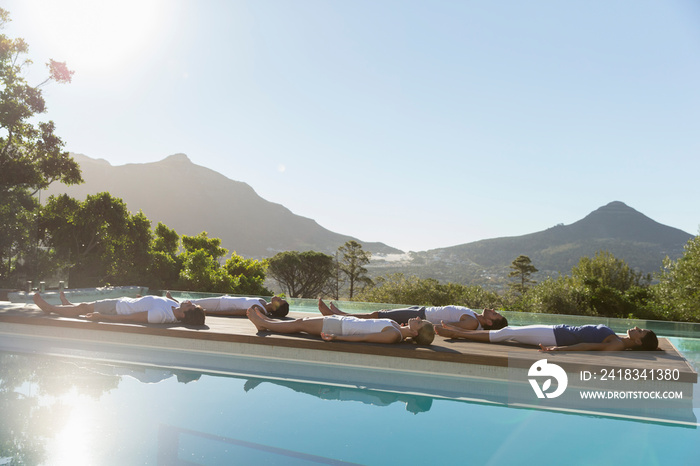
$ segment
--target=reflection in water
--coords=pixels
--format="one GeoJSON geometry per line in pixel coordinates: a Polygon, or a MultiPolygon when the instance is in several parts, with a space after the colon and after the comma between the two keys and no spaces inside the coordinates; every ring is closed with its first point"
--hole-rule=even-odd
{"type": "MultiPolygon", "coordinates": [[[[542,411],[507,409],[493,382],[479,388],[474,381],[464,382],[463,389],[475,391],[474,401],[448,399],[438,393],[434,396],[394,392],[382,386],[368,389],[331,382],[318,383],[293,381],[273,374],[266,365],[252,376],[232,375],[131,364],[106,363],[87,360],[0,352],[0,464],[55,464],[57,458],[70,458],[70,464],[101,464],[95,458],[107,458],[108,462],[130,455],[132,460],[120,464],[139,464],[162,455],[179,458],[173,447],[200,454],[201,459],[218,451],[224,459],[248,451],[257,455],[264,450],[289,455],[297,451],[332,458],[357,459],[362,435],[341,436],[336,433],[361,433],[373,428],[388,433],[387,442],[406,438],[419,429],[427,436],[436,431],[453,442],[457,442],[465,420],[502,430],[509,436],[508,448],[526,447],[536,441],[527,435],[550,427],[553,419],[563,427],[551,435],[565,435],[567,425],[607,439],[620,428],[651,437],[648,423],[606,419],[599,423],[595,416],[576,414],[561,415],[542,411]],[[309,435],[329,434],[323,442],[306,441],[309,435]],[[519,427],[525,417],[532,426],[528,430],[519,427]],[[327,419],[333,419],[334,431],[328,427],[327,419]],[[496,407],[475,400],[490,400],[496,407]],[[162,440],[166,432],[170,441],[162,440]]],[[[697,437],[663,425],[653,433],[660,436],[655,445],[686,444],[697,437]]],[[[482,453],[488,457],[490,446],[482,453]]]]}
{"type": "MultiPolygon", "coordinates": [[[[90,443],[86,441],[99,423],[94,407],[105,394],[119,388],[121,381],[132,378],[143,384],[156,384],[174,378],[178,383],[187,384],[200,379],[203,373],[194,371],[125,364],[110,364],[84,360],[22,354],[0,353],[0,411],[2,415],[0,426],[0,460],[10,461],[10,464],[40,464],[50,462],[46,452],[46,444],[51,443],[54,455],[71,458],[72,464],[89,464],[90,443]]],[[[432,397],[363,389],[359,388],[249,377],[209,374],[218,378],[222,377],[241,380],[244,392],[248,392],[265,383],[271,384],[325,400],[350,401],[381,407],[404,402],[407,412],[416,413],[428,411],[432,404],[432,397]]]]}
{"type": "Polygon", "coordinates": [[[84,368],[95,374],[100,374],[110,376],[117,376],[121,379],[123,377],[130,377],[146,384],[158,383],[174,376],[179,383],[188,383],[198,380],[202,375],[201,373],[192,371],[147,366],[127,365],[119,365],[94,363],[84,368]]]}
{"type": "Polygon", "coordinates": [[[405,403],[406,410],[415,414],[428,411],[432,405],[432,398],[427,396],[389,392],[342,386],[324,385],[290,381],[271,380],[254,378],[249,378],[244,385],[246,393],[263,383],[269,383],[291,389],[297,392],[315,396],[323,400],[352,401],[381,407],[388,406],[396,402],[405,403]]]}
{"type": "Polygon", "coordinates": [[[12,458],[12,464],[42,464],[45,460],[44,444],[46,438],[51,437],[58,431],[63,431],[71,417],[70,407],[62,400],[72,397],[85,397],[96,400],[104,393],[117,387],[120,379],[114,376],[85,377],[85,370],[77,365],[54,358],[4,353],[0,353],[0,410],[3,414],[0,426],[0,458],[12,458]]]}

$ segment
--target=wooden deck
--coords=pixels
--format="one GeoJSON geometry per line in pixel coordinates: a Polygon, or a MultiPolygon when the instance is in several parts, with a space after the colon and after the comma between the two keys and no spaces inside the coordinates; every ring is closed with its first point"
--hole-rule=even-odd
{"type": "MultiPolygon", "coordinates": [[[[447,339],[437,336],[431,347],[420,347],[406,342],[395,345],[322,341],[319,337],[307,335],[288,335],[260,332],[245,318],[208,317],[205,327],[191,327],[180,325],[141,325],[93,322],[45,315],[33,305],[10,305],[0,303],[0,349],[80,357],[130,364],[154,365],[210,373],[243,375],[337,385],[383,391],[441,396],[472,402],[629,418],[639,420],[698,426],[692,407],[693,388],[698,378],[692,367],[667,339],[660,338],[660,352],[566,352],[544,353],[534,347],[511,344],[490,344],[447,339]],[[603,370],[677,370],[678,378],[672,381],[614,382],[614,389],[673,391],[683,394],[681,403],[655,403],[642,407],[611,406],[610,401],[590,402],[575,408],[568,401],[546,407],[528,402],[522,404],[514,403],[513,386],[523,387],[529,398],[534,398],[526,373],[533,363],[542,359],[560,365],[569,375],[569,394],[592,389],[608,389],[610,384],[581,380],[581,370],[598,375],[603,370]]],[[[291,318],[311,315],[290,313],[291,318]]]]}
{"type": "MultiPolygon", "coordinates": [[[[546,358],[570,365],[575,370],[591,370],[616,368],[645,369],[654,368],[677,369],[680,374],[680,382],[697,383],[697,374],[686,360],[666,338],[660,338],[660,351],[648,352],[636,352],[632,351],[588,353],[568,352],[544,353],[533,347],[513,344],[491,344],[448,339],[437,336],[431,347],[420,347],[407,342],[393,345],[381,344],[337,342],[326,342],[315,336],[301,334],[285,335],[268,332],[260,332],[245,318],[208,317],[204,327],[190,327],[179,325],[140,325],[90,322],[85,320],[45,316],[32,305],[7,309],[0,309],[0,323],[55,329],[98,330],[100,334],[112,331],[116,336],[113,340],[128,343],[131,335],[162,337],[172,340],[174,348],[183,346],[181,339],[199,342],[198,347],[203,348],[209,342],[213,344],[229,343],[257,348],[275,348],[275,358],[285,358],[285,350],[308,350],[325,354],[337,353],[344,354],[343,360],[350,364],[357,356],[362,358],[361,364],[365,365],[366,356],[379,356],[392,359],[491,367],[496,368],[529,365],[536,360],[546,358]]],[[[290,318],[308,315],[291,313],[290,318]]],[[[422,364],[420,370],[431,366],[422,364]]],[[[325,358],[313,358],[321,362],[325,358]]],[[[338,356],[327,359],[339,360],[338,356]]],[[[245,354],[254,354],[253,349],[245,354]]]]}

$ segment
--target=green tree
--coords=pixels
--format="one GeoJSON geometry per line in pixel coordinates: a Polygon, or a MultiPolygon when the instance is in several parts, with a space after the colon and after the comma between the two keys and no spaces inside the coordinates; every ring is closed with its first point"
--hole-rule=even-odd
{"type": "Polygon", "coordinates": [[[587,286],[593,289],[604,287],[624,292],[635,286],[640,286],[648,284],[650,280],[650,276],[645,276],[641,273],[633,270],[629,266],[624,260],[617,258],[611,253],[607,251],[597,251],[593,258],[585,256],[580,258],[578,263],[572,270],[572,276],[587,286]]]}
{"type": "MultiPolygon", "coordinates": [[[[78,165],[63,148],[64,144],[55,132],[54,122],[37,122],[36,116],[46,112],[46,105],[40,87],[51,81],[62,83],[70,82],[72,73],[65,64],[51,60],[48,64],[49,77],[39,85],[31,86],[24,80],[25,70],[32,64],[31,60],[24,58],[28,51],[28,46],[22,38],[12,39],[0,33],[0,225],[0,282],[9,283],[15,266],[26,261],[36,249],[37,234],[36,215],[39,205],[34,195],[54,181],[72,184],[82,182],[78,165]]],[[[0,30],[10,21],[9,13],[0,7],[0,30]]]]}
{"type": "Polygon", "coordinates": [[[651,278],[635,271],[623,260],[616,257],[608,251],[598,251],[593,258],[587,257],[581,257],[578,264],[572,270],[572,277],[586,292],[589,306],[596,314],[615,317],[627,317],[631,315],[637,315],[641,317],[645,312],[646,303],[649,297],[648,285],[651,278]]]}
{"type": "Polygon", "coordinates": [[[502,301],[497,293],[485,290],[479,286],[469,286],[453,283],[441,284],[437,280],[430,278],[423,279],[416,276],[407,276],[402,273],[394,273],[377,279],[375,285],[362,291],[356,298],[360,301],[382,303],[410,305],[427,305],[431,306],[460,305],[477,308],[496,308],[502,306],[502,301]]]}
{"type": "Polygon", "coordinates": [[[230,293],[238,283],[226,271],[219,263],[217,259],[211,255],[204,249],[198,249],[194,251],[187,251],[183,253],[182,268],[180,272],[179,285],[180,289],[192,291],[204,291],[226,293],[230,293]]]}
{"type": "Polygon", "coordinates": [[[181,236],[184,251],[180,256],[182,267],[180,271],[179,288],[186,290],[193,291],[231,292],[237,283],[226,271],[221,265],[221,261],[227,253],[226,249],[221,247],[221,240],[217,238],[209,238],[207,232],[202,232],[195,236],[181,236]]]}
{"type": "Polygon", "coordinates": [[[149,254],[148,278],[144,283],[151,288],[156,289],[172,289],[177,288],[183,259],[178,253],[180,242],[180,237],[174,229],[170,229],[164,224],[159,222],[155,229],[152,245],[149,254]]]}
{"type": "Polygon", "coordinates": [[[88,195],[83,203],[65,195],[51,196],[42,212],[41,227],[45,243],[55,249],[61,259],[70,264],[69,282],[72,287],[102,286],[114,277],[115,265],[121,262],[120,254],[124,252],[124,243],[128,242],[130,215],[122,199],[114,198],[108,193],[100,193],[95,195],[88,195]]]}
{"type": "Polygon", "coordinates": [[[653,287],[653,306],[664,319],[700,322],[700,236],[696,236],[688,241],[685,246],[683,256],[676,261],[666,258],[664,262],[664,270],[658,275],[659,283],[653,287]]]}
{"type": "Polygon", "coordinates": [[[140,211],[136,214],[127,214],[126,232],[110,244],[110,255],[115,258],[108,279],[110,283],[123,285],[146,284],[150,280],[149,271],[152,259],[151,252],[152,252],[153,234],[150,220],[140,211]]]}
{"type": "Polygon", "coordinates": [[[207,232],[202,232],[195,236],[182,236],[182,243],[186,252],[193,252],[201,249],[216,260],[223,258],[228,252],[226,249],[221,247],[221,239],[217,238],[209,238],[207,232]]]}
{"type": "MultiPolygon", "coordinates": [[[[246,259],[235,253],[221,265],[223,259],[227,253],[226,249],[221,247],[221,240],[217,238],[209,238],[206,232],[192,237],[188,236],[182,236],[184,252],[178,256],[177,260],[181,265],[179,276],[178,287],[185,290],[257,295],[262,296],[272,295],[271,291],[264,287],[264,283],[266,274],[267,262],[250,259],[246,259]]],[[[161,227],[156,244],[161,248],[172,251],[176,245],[174,232],[161,227]]]]}
{"type": "Polygon", "coordinates": [[[264,283],[268,266],[268,261],[263,261],[252,259],[246,259],[234,252],[224,265],[225,269],[229,275],[235,278],[238,282],[236,286],[235,293],[240,294],[247,294],[255,296],[269,296],[273,294],[270,290],[265,287],[264,283]]]}
{"type": "Polygon", "coordinates": [[[511,283],[510,286],[516,291],[522,294],[525,294],[527,290],[527,285],[537,283],[530,278],[532,274],[537,272],[539,270],[531,263],[531,259],[525,255],[520,255],[514,260],[510,266],[513,270],[509,273],[509,277],[515,277],[519,278],[519,283],[511,283]]]}
{"type": "Polygon", "coordinates": [[[314,298],[319,296],[327,285],[328,280],[333,277],[334,263],[333,257],[319,252],[311,251],[302,252],[294,251],[287,251],[276,254],[269,261],[268,275],[275,279],[290,297],[314,298]]]}
{"type": "Polygon", "coordinates": [[[153,239],[153,250],[174,256],[177,254],[180,243],[180,237],[174,229],[171,229],[161,222],[159,222],[155,230],[155,236],[153,239]]]}
{"type": "Polygon", "coordinates": [[[509,310],[578,315],[597,315],[613,317],[629,317],[650,318],[648,303],[651,297],[648,282],[649,278],[633,270],[622,260],[605,251],[598,251],[593,258],[581,257],[577,265],[573,267],[571,276],[561,276],[555,279],[549,278],[533,287],[508,307],[509,310]]]}
{"type": "Polygon", "coordinates": [[[342,257],[338,264],[340,270],[347,278],[349,285],[349,298],[352,299],[357,285],[362,284],[366,285],[371,284],[371,280],[367,275],[367,270],[364,266],[370,263],[371,253],[363,250],[362,245],[356,241],[352,240],[346,243],[338,249],[342,257]]]}
{"type": "Polygon", "coordinates": [[[560,276],[556,278],[549,277],[532,288],[518,299],[506,306],[507,310],[515,311],[575,315],[596,315],[596,311],[590,307],[589,294],[583,285],[569,276],[560,276]]]}
{"type": "Polygon", "coordinates": [[[336,300],[340,299],[342,289],[345,285],[345,277],[344,277],[340,267],[339,256],[339,251],[336,250],[334,259],[333,268],[330,279],[328,280],[326,288],[323,291],[323,295],[328,296],[336,300]]]}

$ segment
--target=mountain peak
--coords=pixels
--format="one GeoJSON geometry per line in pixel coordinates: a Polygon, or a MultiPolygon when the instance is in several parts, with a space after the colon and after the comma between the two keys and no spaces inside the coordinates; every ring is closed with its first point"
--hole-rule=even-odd
{"type": "MultiPolygon", "coordinates": [[[[313,220],[294,214],[285,207],[262,199],[247,183],[232,180],[220,173],[192,162],[185,153],[176,153],[156,162],[132,163],[114,167],[106,163],[98,163],[86,156],[79,161],[85,183],[73,187],[53,182],[46,195],[66,193],[83,200],[87,195],[105,191],[124,201],[132,212],[141,210],[154,225],[161,222],[183,235],[195,235],[207,230],[211,238],[220,238],[222,247],[247,257],[269,257],[280,251],[293,250],[314,250],[332,254],[344,243],[355,238],[330,231],[320,226],[313,220]],[[173,180],[185,173],[188,177],[187,189],[173,189],[173,180]]],[[[381,243],[362,242],[366,249],[375,253],[401,253],[397,250],[381,243]]]]}
{"type": "Polygon", "coordinates": [[[612,212],[610,211],[621,212],[639,212],[634,209],[623,202],[619,201],[613,201],[597,209],[593,212],[605,211],[612,212]]]}
{"type": "Polygon", "coordinates": [[[687,241],[688,234],[679,230],[660,224],[638,211],[619,201],[614,201],[592,212],[584,218],[567,227],[569,234],[578,239],[591,238],[623,239],[627,241],[651,243],[663,243],[669,239],[673,242],[680,241],[687,241]]]}
{"type": "Polygon", "coordinates": [[[174,163],[191,163],[191,161],[187,155],[183,153],[177,153],[166,157],[163,161],[163,162],[174,163]]]}

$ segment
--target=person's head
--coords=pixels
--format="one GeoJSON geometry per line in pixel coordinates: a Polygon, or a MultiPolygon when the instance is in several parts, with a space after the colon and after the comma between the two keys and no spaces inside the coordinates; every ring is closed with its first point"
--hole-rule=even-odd
{"type": "Polygon", "coordinates": [[[287,301],[277,296],[273,296],[271,300],[271,305],[268,313],[271,317],[278,318],[282,318],[286,316],[289,312],[289,305],[287,301]]]}
{"type": "Polygon", "coordinates": [[[508,326],[508,322],[506,318],[498,312],[493,309],[484,309],[482,316],[484,321],[482,324],[482,328],[485,330],[498,330],[504,328],[508,326]]]}
{"type": "Polygon", "coordinates": [[[413,342],[419,345],[429,345],[433,342],[435,335],[434,325],[429,321],[418,318],[411,318],[408,322],[411,338],[413,342]]]}
{"type": "Polygon", "coordinates": [[[417,395],[415,396],[409,396],[406,400],[406,410],[414,414],[417,414],[421,412],[426,412],[430,410],[432,406],[432,398],[427,396],[421,396],[417,395]]]}
{"type": "Polygon", "coordinates": [[[201,306],[193,304],[191,301],[186,301],[181,304],[179,308],[181,312],[181,318],[176,315],[177,318],[183,323],[189,325],[194,325],[199,326],[204,325],[205,319],[205,311],[201,306]]]}
{"type": "Polygon", "coordinates": [[[653,351],[658,349],[658,338],[652,330],[640,329],[637,327],[627,330],[627,336],[636,344],[630,349],[641,351],[653,351]]]}

